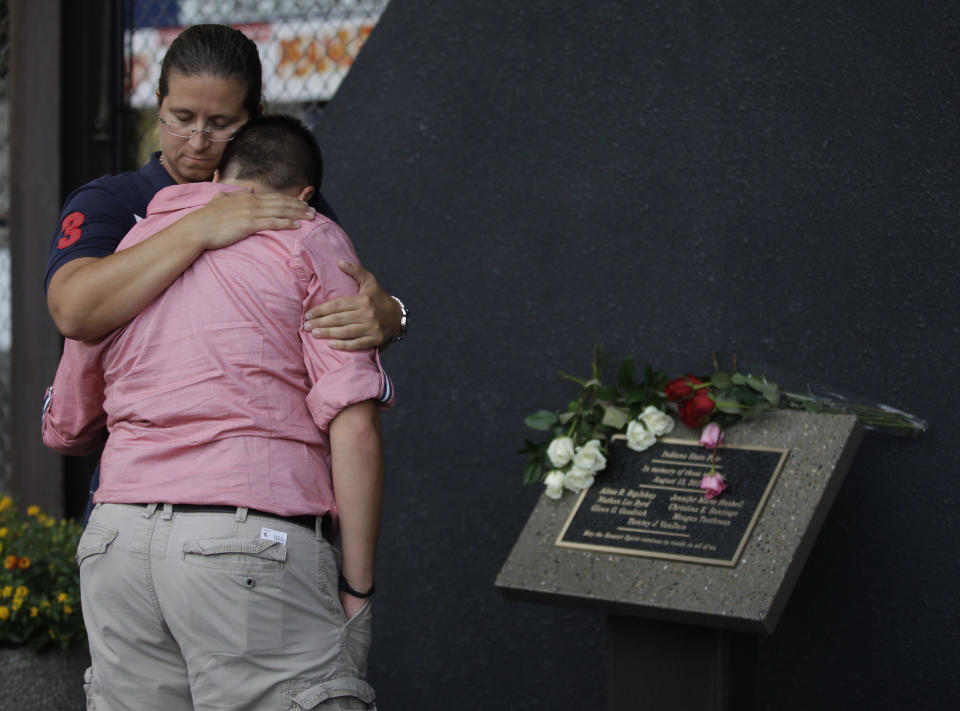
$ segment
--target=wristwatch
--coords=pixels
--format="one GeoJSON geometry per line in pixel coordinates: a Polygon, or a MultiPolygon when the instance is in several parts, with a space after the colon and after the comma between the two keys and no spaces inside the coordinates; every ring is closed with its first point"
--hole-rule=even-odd
{"type": "Polygon", "coordinates": [[[399,306],[401,310],[401,327],[399,335],[392,338],[390,342],[397,342],[401,341],[406,337],[407,333],[409,317],[409,312],[401,300],[395,296],[390,296],[399,306]]]}

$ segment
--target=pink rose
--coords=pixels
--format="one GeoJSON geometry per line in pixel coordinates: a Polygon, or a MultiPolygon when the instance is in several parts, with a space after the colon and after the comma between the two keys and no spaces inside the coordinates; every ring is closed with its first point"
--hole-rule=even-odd
{"type": "Polygon", "coordinates": [[[708,499],[719,497],[723,491],[728,488],[721,474],[717,473],[716,474],[704,476],[700,483],[700,488],[705,489],[705,498],[708,499]]]}
{"type": "Polygon", "coordinates": [[[703,428],[699,443],[704,447],[710,450],[714,450],[723,444],[724,432],[717,423],[711,423],[703,428]]]}

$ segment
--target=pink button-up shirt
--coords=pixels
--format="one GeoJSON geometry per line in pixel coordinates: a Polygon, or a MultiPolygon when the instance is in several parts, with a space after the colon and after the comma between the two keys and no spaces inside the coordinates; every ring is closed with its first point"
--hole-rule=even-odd
{"type": "MultiPolygon", "coordinates": [[[[221,504],[254,508],[282,515],[336,513],[330,469],[329,423],[344,407],[393,391],[380,366],[377,351],[339,352],[302,331],[302,315],[310,305],[357,292],[357,284],[337,267],[338,260],[359,262],[350,240],[335,223],[320,215],[295,230],[259,233],[224,249],[206,252],[158,298],[129,323],[96,343],[67,340],[43,423],[43,442],[64,453],[82,453],[98,446],[104,423],[110,432],[101,460],[101,479],[95,502],[221,504]]],[[[210,201],[217,193],[240,189],[226,184],[198,183],[172,186],[160,191],[149,205],[147,218],[129,232],[117,250],[131,247],[210,201]]]]}

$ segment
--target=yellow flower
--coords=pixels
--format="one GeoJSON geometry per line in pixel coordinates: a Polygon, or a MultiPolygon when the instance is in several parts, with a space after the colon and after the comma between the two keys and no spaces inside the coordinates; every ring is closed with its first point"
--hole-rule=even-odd
{"type": "Polygon", "coordinates": [[[54,518],[42,518],[42,517],[37,520],[43,521],[45,528],[51,528],[55,525],[56,521],[54,518]]]}
{"type": "Polygon", "coordinates": [[[14,599],[11,606],[13,611],[15,611],[19,610],[22,606],[23,602],[21,598],[17,598],[15,599],[14,599]]]}
{"type": "Polygon", "coordinates": [[[0,500],[0,513],[8,508],[13,505],[12,499],[8,496],[3,496],[0,500]]]}
{"type": "Polygon", "coordinates": [[[10,614],[10,610],[5,606],[0,606],[0,620],[5,620],[9,618],[10,614]]]}
{"type": "Polygon", "coordinates": [[[41,606],[45,608],[47,608],[51,607],[51,603],[47,600],[43,600],[41,603],[41,606]]]}
{"type": "Polygon", "coordinates": [[[68,615],[72,614],[73,611],[71,606],[69,605],[64,605],[63,609],[64,613],[68,615]]]}
{"type": "Polygon", "coordinates": [[[17,564],[17,557],[14,555],[8,555],[4,560],[4,568],[7,570],[12,570],[17,564]]]}
{"type": "Polygon", "coordinates": [[[39,506],[31,505],[26,510],[27,515],[33,516],[37,516],[40,512],[39,506]]]}
{"type": "Polygon", "coordinates": [[[5,538],[8,534],[8,527],[4,526],[5,527],[0,527],[0,538],[5,538]]]}
{"type": "Polygon", "coordinates": [[[35,618],[37,617],[39,613],[39,609],[35,606],[34,606],[30,608],[30,616],[31,618],[35,618]]]}
{"type": "Polygon", "coordinates": [[[3,587],[0,591],[0,596],[5,597],[9,597],[13,594],[13,590],[12,586],[8,585],[3,587]]]}
{"type": "Polygon", "coordinates": [[[31,561],[28,557],[24,556],[18,560],[18,567],[22,570],[27,570],[31,565],[31,561]]]}
{"type": "Polygon", "coordinates": [[[29,593],[29,589],[25,586],[18,586],[14,594],[15,598],[23,598],[29,593]]]}
{"type": "Polygon", "coordinates": [[[68,595],[64,592],[60,592],[57,597],[57,601],[60,603],[64,603],[68,598],[68,595]]]}

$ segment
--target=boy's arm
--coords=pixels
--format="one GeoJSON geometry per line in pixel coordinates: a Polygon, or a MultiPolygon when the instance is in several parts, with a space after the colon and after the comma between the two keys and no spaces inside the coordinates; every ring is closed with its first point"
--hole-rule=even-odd
{"type": "Polygon", "coordinates": [[[64,351],[52,387],[48,389],[42,417],[42,438],[45,445],[64,454],[85,455],[97,450],[103,444],[107,417],[103,409],[104,399],[104,377],[100,358],[103,344],[87,344],[68,339],[64,343],[64,351]]]}
{"type": "MultiPolygon", "coordinates": [[[[369,592],[374,582],[373,571],[383,493],[383,462],[378,410],[393,404],[392,386],[380,367],[377,352],[373,350],[354,352],[333,350],[328,341],[315,338],[302,329],[300,339],[311,388],[306,399],[311,416],[320,429],[329,432],[332,462],[332,479],[338,514],[343,554],[343,576],[352,589],[359,592],[369,592]]],[[[356,262],[356,256],[348,237],[334,223],[323,223],[303,241],[294,268],[304,288],[303,305],[356,294],[357,284],[337,266],[338,261],[356,262]]],[[[341,598],[347,616],[351,617],[362,607],[363,599],[343,592],[341,598]]]]}
{"type": "MultiPolygon", "coordinates": [[[[348,407],[340,412],[330,424],[333,487],[337,504],[343,560],[342,574],[351,589],[360,592],[367,592],[373,588],[375,557],[383,499],[383,459],[377,403],[369,400],[348,407]]],[[[340,596],[348,620],[358,611],[366,600],[341,591],[340,596]]]]}

